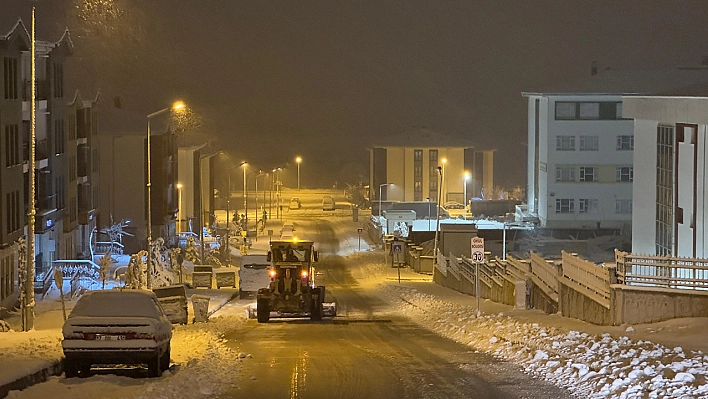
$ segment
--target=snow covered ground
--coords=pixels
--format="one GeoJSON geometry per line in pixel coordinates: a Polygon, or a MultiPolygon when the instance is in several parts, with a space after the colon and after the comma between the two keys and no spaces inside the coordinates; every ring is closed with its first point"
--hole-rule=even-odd
{"type": "MultiPolygon", "coordinates": [[[[359,267],[354,273],[360,279],[361,287],[374,290],[391,304],[391,311],[400,312],[412,320],[441,335],[517,364],[528,373],[566,388],[579,396],[594,398],[708,398],[708,356],[704,353],[708,348],[705,337],[708,322],[706,318],[684,319],[639,326],[602,327],[535,311],[516,310],[488,301],[482,303],[483,316],[475,319],[476,307],[473,298],[436,285],[428,277],[404,270],[402,285],[397,283],[396,270],[384,265],[381,251],[373,251],[362,239],[362,252],[358,252],[357,224],[350,222],[337,226],[336,233],[341,239],[338,254],[359,267]]],[[[172,346],[172,367],[159,378],[133,378],[111,374],[82,379],[68,379],[60,376],[22,391],[9,392],[8,398],[35,398],[40,397],[65,398],[199,398],[218,397],[227,389],[238,388],[249,377],[244,375],[242,365],[251,358],[250,354],[234,352],[227,347],[223,332],[237,324],[255,322],[246,320],[245,301],[233,301],[222,307],[229,293],[213,295],[210,308],[219,309],[208,322],[175,327],[172,346]]],[[[44,300],[37,303],[37,318],[33,332],[0,332],[0,386],[61,359],[61,304],[56,300],[44,300]]]]}
{"type": "MultiPolygon", "coordinates": [[[[708,398],[708,356],[700,351],[687,351],[679,347],[671,348],[645,340],[632,340],[626,336],[614,337],[608,333],[596,335],[574,330],[565,331],[551,325],[521,322],[514,318],[503,314],[484,314],[479,318],[475,318],[476,306],[462,306],[439,297],[420,292],[415,288],[387,283],[380,286],[380,292],[411,319],[441,335],[504,359],[521,365],[526,372],[565,388],[577,395],[592,398],[708,398]]],[[[628,326],[625,331],[632,334],[634,327],[628,326]]]]}

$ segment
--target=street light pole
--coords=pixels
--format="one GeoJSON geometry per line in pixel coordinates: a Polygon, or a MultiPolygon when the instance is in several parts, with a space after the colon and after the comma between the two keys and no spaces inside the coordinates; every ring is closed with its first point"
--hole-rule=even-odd
{"type": "Polygon", "coordinates": [[[467,188],[468,180],[470,179],[470,175],[468,171],[464,173],[463,186],[463,193],[464,199],[463,204],[464,208],[465,216],[467,215],[467,188]]]}
{"type": "Polygon", "coordinates": [[[382,203],[381,205],[382,193],[382,187],[385,186],[389,185],[393,186],[395,184],[391,183],[384,183],[380,185],[379,190],[379,202],[378,213],[379,221],[380,223],[381,213],[381,209],[382,203]]]}
{"type": "Polygon", "coordinates": [[[181,223],[182,223],[182,219],[183,213],[182,204],[181,199],[182,201],[182,190],[183,186],[181,183],[177,183],[176,188],[177,186],[178,192],[178,218],[177,222],[179,231],[183,231],[181,223]]]}
{"type": "Polygon", "coordinates": [[[146,182],[147,194],[146,192],[147,210],[147,275],[146,282],[148,290],[152,288],[152,275],[154,270],[152,263],[152,240],[151,205],[151,138],[150,119],[156,116],[171,110],[180,110],[184,108],[185,104],[181,102],[175,102],[172,107],[168,107],[147,115],[147,119],[146,166],[147,177],[146,182]]]}
{"type": "Polygon", "coordinates": [[[300,191],[300,164],[302,160],[302,158],[298,156],[296,159],[297,167],[297,190],[300,191]]]}
{"type": "Polygon", "coordinates": [[[247,200],[247,188],[246,171],[248,163],[244,161],[240,164],[243,166],[243,197],[244,217],[246,221],[245,220],[246,231],[248,231],[248,224],[247,219],[248,221],[247,200]]]}
{"type": "Polygon", "coordinates": [[[437,201],[436,202],[436,228],[434,242],[434,252],[433,257],[434,255],[433,263],[437,262],[438,243],[439,227],[439,223],[440,197],[442,194],[442,169],[439,165],[437,168],[439,175],[440,179],[440,183],[438,189],[439,192],[437,201]]]}

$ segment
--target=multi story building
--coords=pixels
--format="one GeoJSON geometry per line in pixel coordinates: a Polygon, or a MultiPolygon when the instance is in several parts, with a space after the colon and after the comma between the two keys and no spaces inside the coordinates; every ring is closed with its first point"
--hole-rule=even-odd
{"type": "Polygon", "coordinates": [[[74,123],[75,114],[67,106],[67,91],[65,87],[64,68],[66,59],[73,54],[73,46],[68,30],[57,42],[35,41],[35,116],[35,142],[31,144],[31,66],[30,37],[21,21],[6,36],[0,36],[0,57],[2,61],[2,96],[0,100],[0,133],[3,137],[0,141],[0,202],[3,212],[0,224],[0,260],[4,267],[0,271],[0,306],[6,305],[18,291],[11,287],[17,285],[16,260],[17,240],[27,234],[27,215],[31,204],[35,207],[36,216],[34,230],[35,251],[32,255],[34,259],[36,281],[41,279],[53,260],[73,258],[77,255],[76,233],[77,225],[77,148],[74,123]],[[28,200],[30,177],[35,183],[35,204],[28,200]],[[29,161],[31,145],[35,148],[35,168],[30,172],[29,161]]]}
{"type": "Polygon", "coordinates": [[[0,216],[0,308],[11,308],[19,294],[17,283],[18,269],[18,248],[16,241],[25,235],[24,227],[26,223],[24,176],[24,164],[27,156],[21,151],[28,140],[24,140],[23,103],[24,97],[22,73],[22,54],[30,49],[30,40],[24,25],[20,22],[7,34],[0,37],[0,64],[2,79],[0,83],[0,134],[2,138],[0,142],[0,206],[2,210],[0,216]]]}
{"type": "Polygon", "coordinates": [[[652,71],[626,71],[606,70],[599,73],[594,66],[590,77],[570,86],[551,91],[522,93],[528,100],[527,206],[531,216],[537,217],[541,226],[553,229],[629,229],[634,206],[633,185],[636,169],[633,163],[635,156],[634,122],[623,111],[622,95],[659,94],[705,82],[708,72],[704,69],[686,68],[652,71]]]}
{"type": "MultiPolygon", "coordinates": [[[[634,118],[635,156],[634,212],[632,222],[632,253],[705,259],[708,255],[708,211],[706,207],[708,200],[708,186],[706,180],[708,176],[708,97],[644,96],[623,98],[625,116],[634,118]]],[[[700,92],[708,94],[708,84],[700,92]]]]}
{"type": "MultiPolygon", "coordinates": [[[[133,111],[120,108],[106,102],[99,106],[102,123],[100,131],[97,136],[100,177],[99,185],[106,188],[101,190],[98,199],[100,212],[97,223],[100,229],[124,220],[129,222],[129,226],[124,230],[133,236],[126,236],[123,243],[127,253],[134,253],[147,247],[147,132],[146,128],[147,114],[139,114],[133,111]]],[[[168,243],[175,233],[178,207],[177,170],[177,151],[176,138],[170,126],[169,113],[151,120],[151,223],[153,240],[162,236],[168,243]]]]}
{"type": "Polygon", "coordinates": [[[455,139],[425,128],[421,128],[377,142],[369,149],[370,157],[370,199],[378,200],[380,191],[382,200],[405,201],[438,201],[438,192],[442,192],[441,204],[450,201],[465,203],[472,197],[484,197],[485,193],[489,193],[494,189],[493,168],[493,160],[494,150],[477,150],[465,139],[455,139]],[[442,187],[437,186],[441,180],[442,187]],[[465,191],[468,198],[464,198],[465,191]]]}

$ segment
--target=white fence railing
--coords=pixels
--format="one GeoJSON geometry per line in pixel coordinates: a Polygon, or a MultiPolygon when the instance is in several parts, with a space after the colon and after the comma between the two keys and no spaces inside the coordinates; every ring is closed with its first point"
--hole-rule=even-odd
{"type": "Polygon", "coordinates": [[[637,255],[615,250],[618,281],[627,285],[702,290],[708,290],[708,260],[704,259],[683,258],[643,255],[637,255]]]}

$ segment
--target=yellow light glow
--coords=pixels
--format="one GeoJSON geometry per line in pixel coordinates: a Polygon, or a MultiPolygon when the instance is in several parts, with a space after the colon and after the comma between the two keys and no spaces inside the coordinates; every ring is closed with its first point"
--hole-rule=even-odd
{"type": "Polygon", "coordinates": [[[298,164],[302,162],[302,158],[298,156],[298,158],[297,156],[295,160],[297,164],[298,162],[298,164]]]}
{"type": "Polygon", "coordinates": [[[176,186],[177,189],[180,189],[184,186],[180,183],[177,183],[176,186]]]}
{"type": "Polygon", "coordinates": [[[465,181],[466,180],[467,180],[471,177],[469,172],[466,171],[464,174],[465,181]]]}
{"type": "Polygon", "coordinates": [[[298,239],[297,237],[293,237],[292,241],[295,243],[299,240],[298,239]]]}
{"type": "Polygon", "coordinates": [[[447,159],[446,158],[442,158],[442,160],[441,160],[443,164],[447,163],[447,159]]]}
{"type": "Polygon", "coordinates": [[[174,103],[172,107],[173,110],[180,110],[185,108],[186,106],[186,104],[185,103],[181,101],[178,101],[174,103]]]}

